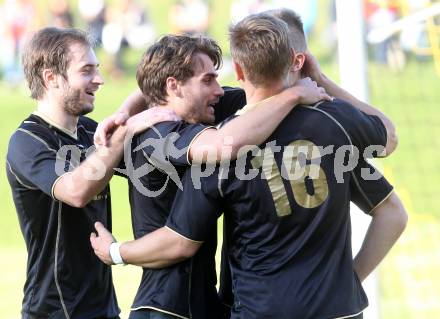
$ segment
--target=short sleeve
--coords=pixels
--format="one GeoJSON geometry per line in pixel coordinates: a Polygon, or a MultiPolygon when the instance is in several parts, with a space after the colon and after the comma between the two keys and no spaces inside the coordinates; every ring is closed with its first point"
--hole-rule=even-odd
{"type": "Polygon", "coordinates": [[[163,122],[158,124],[144,132],[136,136],[134,140],[133,151],[143,151],[144,153],[158,164],[162,163],[163,164],[170,163],[174,165],[185,166],[190,165],[188,157],[188,153],[189,147],[195,138],[205,130],[213,127],[202,125],[204,124],[191,124],[181,121],[177,122],[163,122]]]}
{"type": "Polygon", "coordinates": [[[165,225],[188,239],[201,242],[205,241],[216,228],[218,218],[221,214],[221,210],[219,204],[219,194],[216,192],[210,192],[206,186],[209,182],[217,180],[218,175],[214,174],[208,177],[202,179],[201,189],[196,189],[192,179],[191,169],[187,169],[182,181],[183,185],[183,190],[178,192],[174,200],[171,212],[165,225]]]}
{"type": "Polygon", "coordinates": [[[44,137],[31,131],[20,128],[11,137],[8,149],[7,157],[8,167],[19,183],[28,188],[37,188],[41,190],[49,196],[52,196],[52,188],[55,182],[64,172],[57,174],[56,170],[57,152],[44,137]]]}
{"type": "Polygon", "coordinates": [[[238,88],[228,87],[223,87],[225,93],[220,99],[218,103],[216,104],[214,109],[215,115],[215,125],[223,121],[231,116],[236,113],[236,111],[242,108],[246,103],[246,97],[243,89],[238,88]]]}
{"type": "Polygon", "coordinates": [[[350,181],[351,201],[359,207],[364,213],[371,214],[372,211],[389,197],[393,191],[393,187],[377,169],[366,161],[361,159],[356,168],[352,171],[352,175],[350,181]]]}

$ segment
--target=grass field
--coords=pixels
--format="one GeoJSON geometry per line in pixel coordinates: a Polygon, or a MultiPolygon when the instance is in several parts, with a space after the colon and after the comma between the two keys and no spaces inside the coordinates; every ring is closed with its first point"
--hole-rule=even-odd
{"type": "MultiPolygon", "coordinates": [[[[380,106],[396,123],[400,138],[399,150],[389,158],[379,162],[405,203],[410,215],[409,225],[404,235],[380,269],[380,304],[383,318],[415,318],[424,317],[435,318],[440,317],[440,307],[437,302],[440,297],[440,276],[438,272],[440,265],[440,250],[436,247],[440,239],[440,213],[437,203],[437,184],[440,180],[440,168],[437,161],[439,142],[436,138],[440,133],[440,111],[435,107],[440,99],[439,82],[430,63],[414,63],[410,64],[403,73],[396,74],[383,67],[371,64],[369,68],[370,76],[370,87],[373,103],[380,106]]],[[[2,218],[0,229],[0,266],[0,282],[2,286],[0,300],[0,318],[17,318],[22,296],[22,286],[24,281],[26,253],[13,206],[4,170],[0,170],[0,195],[3,201],[2,218]]],[[[8,138],[20,121],[32,111],[35,105],[27,96],[27,92],[24,88],[12,89],[4,85],[0,85],[0,166],[5,167],[4,161],[8,138]]],[[[112,112],[135,85],[133,79],[125,79],[117,82],[108,81],[98,93],[96,107],[92,117],[99,120],[112,112]]],[[[126,185],[123,179],[116,177],[112,182],[114,214],[114,233],[121,239],[131,239],[131,230],[126,185]]],[[[126,313],[137,287],[140,273],[136,267],[114,267],[116,287],[122,310],[126,313]]],[[[323,68],[328,69],[331,74],[335,66],[323,64],[323,68]]],[[[130,60],[136,60],[138,53],[132,51],[130,60]]]]}
{"type": "MultiPolygon", "coordinates": [[[[435,73],[432,62],[411,60],[402,72],[393,72],[384,66],[370,63],[368,67],[371,101],[391,117],[397,126],[400,142],[398,150],[389,158],[382,160],[378,163],[405,203],[410,217],[407,229],[399,242],[380,268],[380,305],[382,318],[400,319],[413,318],[440,318],[440,272],[440,249],[436,246],[440,239],[440,212],[438,196],[440,177],[440,140],[440,110],[438,106],[440,99],[440,79],[435,73]]],[[[9,136],[24,118],[33,111],[35,104],[27,97],[28,93],[24,88],[11,88],[3,83],[0,87],[0,179],[0,197],[3,203],[0,229],[0,319],[18,319],[25,275],[26,253],[5,175],[5,155],[9,136]]],[[[114,111],[122,100],[135,87],[134,76],[130,75],[119,81],[109,80],[97,94],[96,110],[92,114],[93,119],[100,120],[114,111]]],[[[120,240],[132,238],[126,182],[118,177],[111,182],[114,217],[114,232],[120,240]]],[[[138,285],[140,272],[136,267],[113,267],[116,288],[124,319],[138,285]]],[[[215,12],[211,34],[225,43],[228,13],[227,6],[231,1],[212,0],[215,12]]],[[[173,0],[149,1],[152,18],[158,26],[158,33],[168,32],[166,27],[167,11],[173,0]]],[[[312,48],[318,55],[323,67],[329,75],[337,79],[337,66],[334,62],[334,53],[319,52],[320,47],[312,42],[312,48]]],[[[126,58],[129,70],[133,70],[141,52],[130,51],[126,58]]],[[[321,7],[329,1],[319,0],[321,7]]],[[[102,56],[104,66],[107,61],[102,56]]]]}

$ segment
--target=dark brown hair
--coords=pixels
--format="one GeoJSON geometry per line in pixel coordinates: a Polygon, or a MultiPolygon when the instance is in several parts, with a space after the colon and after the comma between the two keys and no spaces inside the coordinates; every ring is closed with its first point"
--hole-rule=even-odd
{"type": "Polygon", "coordinates": [[[148,104],[154,104],[161,105],[165,104],[167,100],[166,83],[167,78],[172,77],[179,81],[184,82],[194,75],[194,67],[196,62],[196,54],[201,53],[206,54],[212,61],[217,70],[221,65],[222,59],[222,53],[220,48],[214,40],[203,36],[175,35],[166,35],[160,39],[149,48],[143,56],[137,70],[136,78],[138,85],[142,92],[148,104]]]}

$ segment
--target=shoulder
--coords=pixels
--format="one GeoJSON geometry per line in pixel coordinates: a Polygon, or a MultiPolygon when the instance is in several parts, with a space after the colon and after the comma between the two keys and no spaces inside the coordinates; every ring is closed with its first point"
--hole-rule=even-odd
{"type": "Polygon", "coordinates": [[[35,147],[35,145],[44,145],[49,148],[53,148],[57,147],[56,139],[52,130],[40,120],[35,116],[31,115],[21,123],[19,127],[14,131],[10,139],[9,146],[22,146],[28,148],[35,147]]]}
{"type": "Polygon", "coordinates": [[[356,108],[348,102],[342,100],[336,99],[332,101],[326,101],[318,103],[312,106],[305,106],[309,111],[316,112],[320,113],[322,116],[335,124],[345,131],[345,130],[350,131],[357,128],[361,129],[365,126],[376,122],[380,122],[377,117],[372,115],[368,115],[356,108]]]}
{"type": "Polygon", "coordinates": [[[331,102],[324,102],[310,109],[320,112],[336,124],[345,134],[351,138],[355,145],[364,147],[370,145],[386,145],[386,130],[382,121],[378,116],[366,114],[349,103],[342,100],[335,100],[331,102]]]}
{"type": "Polygon", "coordinates": [[[32,159],[39,154],[48,152],[56,154],[58,147],[56,138],[50,128],[40,123],[34,118],[30,117],[23,121],[19,127],[14,132],[11,136],[8,144],[7,157],[8,161],[12,162],[32,159]]]}
{"type": "Polygon", "coordinates": [[[223,102],[223,104],[231,104],[230,107],[236,109],[242,108],[246,103],[246,96],[244,90],[240,88],[232,87],[223,87],[224,91],[224,95],[220,98],[220,102],[223,102]]]}
{"type": "Polygon", "coordinates": [[[224,95],[220,98],[214,109],[216,121],[217,124],[232,115],[238,110],[242,108],[246,103],[246,99],[245,92],[241,88],[227,87],[223,87],[224,91],[224,95]]]}
{"type": "Polygon", "coordinates": [[[349,103],[343,100],[337,99],[332,100],[334,101],[325,101],[314,106],[310,109],[320,112],[324,114],[328,117],[341,123],[341,124],[349,122],[350,123],[361,120],[366,117],[371,117],[353,106],[349,103]]]}
{"type": "Polygon", "coordinates": [[[245,96],[245,93],[243,89],[236,87],[223,86],[222,89],[223,87],[224,92],[224,96],[229,97],[241,97],[245,96]]]}
{"type": "Polygon", "coordinates": [[[349,113],[356,112],[356,108],[347,102],[342,100],[336,99],[332,100],[334,101],[322,101],[317,103],[317,104],[310,106],[306,106],[306,108],[312,111],[315,111],[320,112],[327,115],[327,116],[330,115],[337,118],[342,117],[347,113],[349,113]]]}
{"type": "Polygon", "coordinates": [[[166,122],[162,122],[155,125],[149,129],[137,135],[140,139],[147,138],[163,138],[167,137],[170,133],[177,133],[180,135],[190,131],[199,131],[209,127],[205,125],[200,123],[193,124],[182,121],[168,121],[166,122]]]}

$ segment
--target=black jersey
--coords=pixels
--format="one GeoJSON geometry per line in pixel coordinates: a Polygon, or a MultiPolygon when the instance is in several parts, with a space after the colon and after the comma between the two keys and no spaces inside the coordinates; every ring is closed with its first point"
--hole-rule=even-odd
{"type": "MultiPolygon", "coordinates": [[[[391,195],[393,188],[381,173],[373,166],[365,160],[361,158],[356,166],[351,173],[350,184],[350,200],[366,214],[371,214],[371,212],[391,195]],[[363,174],[371,176],[376,176],[373,178],[369,178],[363,174]]],[[[227,240],[227,228],[224,226],[223,240],[224,238],[221,254],[220,272],[219,299],[224,307],[224,312],[230,312],[234,302],[234,298],[232,288],[232,279],[228,255],[227,240]]],[[[185,178],[182,184],[186,185],[185,178]]],[[[176,202],[181,198],[177,196],[176,202]]]]}
{"type": "MultiPolygon", "coordinates": [[[[279,126],[259,153],[239,159],[229,170],[221,169],[220,176],[214,175],[202,179],[202,187],[200,191],[188,186],[179,194],[168,221],[167,226],[188,238],[199,241],[205,241],[221,212],[225,213],[225,238],[232,275],[232,284],[235,297],[232,318],[334,318],[359,314],[367,305],[367,298],[353,269],[349,208],[352,172],[340,172],[337,154],[338,150],[357,148],[362,153],[370,145],[386,145],[386,129],[376,116],[368,116],[342,101],[320,103],[317,107],[296,107],[279,126]],[[256,178],[245,178],[253,173],[256,178]]],[[[365,196],[375,193],[367,190],[358,192],[365,196]]],[[[184,180],[191,185],[191,176],[187,173],[184,180]]],[[[344,151],[338,158],[347,161],[344,151]]],[[[374,205],[372,199],[365,207],[374,205]]]]}
{"type": "MultiPolygon", "coordinates": [[[[132,225],[135,238],[139,238],[165,225],[179,186],[179,180],[190,164],[188,158],[188,148],[194,138],[209,126],[201,124],[189,124],[182,121],[160,123],[148,130],[134,137],[132,141],[131,159],[125,159],[127,167],[127,162],[133,165],[132,170],[146,168],[145,173],[135,178],[130,178],[129,185],[129,193],[132,217],[132,225]]],[[[209,255],[216,247],[216,229],[210,235],[210,243],[203,248],[191,259],[163,269],[143,269],[142,279],[132,306],[132,310],[148,308],[186,318],[205,318],[210,314],[219,313],[219,304],[215,287],[216,283],[215,262],[214,256],[209,255]]],[[[231,88],[225,88],[225,93],[215,107],[216,122],[220,122],[231,115],[245,104],[245,96],[243,90],[231,88]]]]}
{"type": "MultiPolygon", "coordinates": [[[[150,167],[151,171],[135,180],[130,177],[129,186],[129,191],[134,237],[137,239],[163,226],[167,220],[178,186],[175,180],[180,178],[188,166],[187,157],[187,147],[196,136],[207,127],[203,125],[192,125],[182,122],[167,122],[161,123],[141,134],[134,137],[132,144],[132,161],[134,169],[138,169],[144,166],[150,167]],[[175,132],[181,136],[172,143],[165,142],[175,132]],[[173,162],[165,162],[161,155],[173,162]],[[166,145],[174,147],[170,150],[166,145]],[[155,154],[163,148],[163,152],[155,154]]],[[[141,282],[132,306],[132,310],[144,309],[148,308],[185,318],[191,318],[192,312],[189,302],[192,291],[191,280],[201,279],[204,273],[194,275],[193,260],[189,260],[161,269],[151,269],[143,268],[141,282]]],[[[204,303],[200,306],[209,308],[214,306],[204,303]]],[[[216,300],[215,295],[212,299],[204,295],[211,300],[216,300]]],[[[213,245],[217,244],[213,241],[213,245]]]]}
{"type": "Polygon", "coordinates": [[[51,125],[38,116],[30,115],[13,134],[10,140],[7,156],[7,173],[20,225],[26,244],[28,253],[27,272],[22,309],[22,318],[108,318],[117,316],[119,312],[112,282],[111,267],[101,263],[94,254],[89,242],[90,234],[94,229],[94,222],[99,221],[111,230],[110,190],[108,186],[88,204],[82,208],[74,208],[55,199],[53,195],[53,185],[61,175],[79,165],[85,157],[86,152],[93,144],[93,135],[97,123],[85,117],[79,117],[76,136],[71,136],[51,125]],[[65,147],[65,151],[59,150],[65,147]]]}
{"type": "Polygon", "coordinates": [[[218,104],[214,107],[215,120],[216,124],[218,124],[229,118],[233,115],[246,104],[246,98],[244,90],[240,88],[230,87],[223,87],[225,93],[220,99],[218,104]]]}

